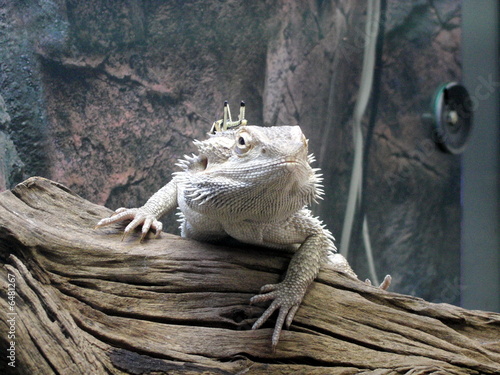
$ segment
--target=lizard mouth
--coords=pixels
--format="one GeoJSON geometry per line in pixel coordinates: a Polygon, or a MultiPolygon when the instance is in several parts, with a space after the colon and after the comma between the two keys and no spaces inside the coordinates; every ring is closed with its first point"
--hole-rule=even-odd
{"type": "Polygon", "coordinates": [[[245,174],[242,176],[241,166],[232,166],[229,168],[225,168],[224,173],[225,175],[230,176],[236,175],[241,176],[238,178],[252,178],[255,173],[267,175],[271,178],[275,177],[276,178],[282,177],[281,171],[287,174],[295,174],[303,169],[307,169],[308,163],[303,161],[301,158],[291,156],[282,159],[278,161],[274,161],[269,163],[253,163],[245,167],[245,174]]]}

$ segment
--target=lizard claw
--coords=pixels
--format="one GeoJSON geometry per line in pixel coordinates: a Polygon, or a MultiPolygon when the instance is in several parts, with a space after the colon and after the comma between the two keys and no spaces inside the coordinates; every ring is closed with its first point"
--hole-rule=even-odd
{"type": "Polygon", "coordinates": [[[152,228],[155,232],[155,237],[158,237],[162,229],[162,223],[156,219],[154,215],[139,208],[133,208],[129,209],[125,208],[120,208],[115,211],[111,217],[100,220],[95,227],[96,228],[126,220],[133,220],[125,227],[122,241],[136,228],[142,224],[142,227],[140,241],[141,243],[152,228]]]}
{"type": "Polygon", "coordinates": [[[253,330],[260,328],[263,324],[275,311],[279,309],[278,317],[276,321],[272,337],[272,347],[274,351],[278,343],[283,326],[284,325],[289,328],[304,296],[305,292],[300,291],[295,287],[291,287],[285,280],[281,283],[277,284],[269,284],[262,287],[260,292],[265,294],[257,295],[251,298],[250,303],[252,304],[272,300],[271,304],[265,311],[260,318],[256,321],[252,327],[253,330]]]}
{"type": "MultiPolygon", "coordinates": [[[[378,287],[379,289],[386,290],[390,287],[392,280],[392,279],[391,275],[386,275],[384,278],[384,279],[380,285],[378,287]]],[[[372,283],[370,279],[366,279],[365,282],[367,285],[372,286],[372,283]]]]}

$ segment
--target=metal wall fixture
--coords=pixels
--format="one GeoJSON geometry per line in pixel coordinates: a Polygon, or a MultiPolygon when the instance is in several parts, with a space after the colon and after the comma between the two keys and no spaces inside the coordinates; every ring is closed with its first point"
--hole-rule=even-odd
{"type": "Polygon", "coordinates": [[[432,121],[433,128],[436,142],[442,150],[454,154],[459,154],[463,152],[467,143],[472,129],[473,111],[473,104],[466,88],[462,85],[456,82],[450,82],[442,85],[437,89],[431,103],[431,112],[424,115],[424,119],[432,121]]]}

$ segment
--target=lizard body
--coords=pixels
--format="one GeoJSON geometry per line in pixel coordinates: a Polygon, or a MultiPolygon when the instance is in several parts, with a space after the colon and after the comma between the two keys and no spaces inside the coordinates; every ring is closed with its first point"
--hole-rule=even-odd
{"type": "Polygon", "coordinates": [[[119,208],[112,217],[100,220],[97,227],[128,219],[132,220],[125,229],[125,235],[142,225],[141,241],[152,228],[158,236],[162,229],[162,224],[157,220],[163,215],[179,206],[181,213],[181,236],[203,241],[213,241],[229,236],[244,242],[273,248],[290,250],[294,253],[284,279],[280,283],[262,286],[261,294],[252,297],[251,303],[273,301],[251,329],[258,329],[277,309],[279,312],[272,338],[273,349],[277,345],[283,325],[289,326],[309,286],[316,277],[323,262],[330,259],[339,270],[355,276],[345,259],[339,254],[334,254],[336,250],[332,236],[319,219],[313,216],[307,206],[321,198],[321,174],[309,165],[314,161],[313,156],[308,154],[308,143],[299,126],[286,126],[264,127],[246,126],[214,132],[206,141],[194,141],[199,153],[179,160],[180,172],[176,172],[171,181],[157,192],[140,208],[119,208]]]}

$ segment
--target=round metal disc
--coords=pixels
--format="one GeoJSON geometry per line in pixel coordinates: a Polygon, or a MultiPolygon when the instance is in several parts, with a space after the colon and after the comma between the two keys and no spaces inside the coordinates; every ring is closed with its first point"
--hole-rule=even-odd
{"type": "Polygon", "coordinates": [[[471,99],[465,87],[455,82],[451,82],[443,85],[437,90],[433,103],[434,123],[437,137],[437,141],[442,148],[447,151],[454,154],[459,154],[464,150],[471,131],[473,114],[471,99]]]}

